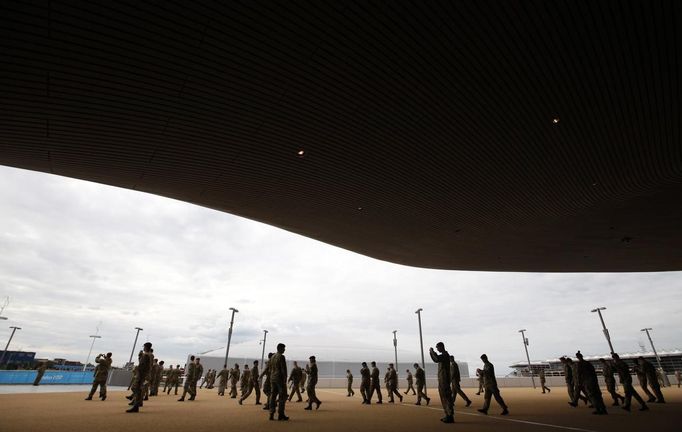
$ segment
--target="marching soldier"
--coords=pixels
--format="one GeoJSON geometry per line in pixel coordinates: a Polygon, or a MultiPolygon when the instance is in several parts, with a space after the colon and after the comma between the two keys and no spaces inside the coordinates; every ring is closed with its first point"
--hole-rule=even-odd
{"type": "Polygon", "coordinates": [[[195,395],[190,399],[193,400],[196,396],[196,385],[201,378],[202,378],[204,370],[203,366],[200,361],[200,360],[199,356],[195,359],[196,363],[196,369],[197,367],[196,374],[196,379],[194,383],[194,387],[193,387],[195,395]]]}
{"type": "Polygon", "coordinates": [[[139,355],[137,372],[135,381],[132,387],[133,392],[132,407],[125,412],[133,413],[139,412],[139,408],[143,405],[143,389],[145,386],[145,382],[148,378],[152,364],[151,349],[152,345],[150,342],[146,342],[143,347],[143,351],[139,355]]]}
{"type": "Polygon", "coordinates": [[[241,405],[246,398],[250,395],[251,391],[251,382],[252,384],[251,376],[251,372],[249,369],[248,364],[245,364],[241,377],[240,388],[241,386],[241,396],[238,402],[241,405]]]}
{"type": "Polygon", "coordinates": [[[271,392],[268,404],[270,413],[269,419],[274,421],[274,414],[277,409],[278,412],[278,421],[286,421],[290,419],[285,414],[285,406],[287,395],[287,369],[285,356],[283,355],[285,351],[285,346],[282,342],[277,345],[277,352],[270,358],[269,362],[270,378],[271,392]]]}
{"type": "Polygon", "coordinates": [[[579,388],[584,388],[591,403],[595,410],[592,414],[601,415],[605,415],[607,413],[600,389],[596,372],[594,368],[590,362],[584,360],[584,358],[580,351],[576,352],[577,364],[577,383],[579,388]]]}
{"type": "Polygon", "coordinates": [[[376,362],[372,361],[371,364],[372,368],[370,377],[371,377],[369,394],[368,399],[370,403],[373,395],[376,390],[378,398],[377,404],[382,404],[382,397],[380,385],[380,377],[379,379],[380,374],[379,370],[376,366],[376,362]]]}
{"type": "Polygon", "coordinates": [[[349,369],[347,369],[347,390],[348,392],[347,397],[349,397],[354,396],[354,392],[352,388],[353,379],[353,375],[349,369]]]}
{"type": "MultiPolygon", "coordinates": [[[[127,390],[131,390],[131,388],[134,382],[135,382],[138,366],[136,364],[133,368],[130,382],[128,387],[127,390]]],[[[131,397],[128,399],[132,399],[132,394],[131,397]]]]}
{"type": "Polygon", "coordinates": [[[539,377],[543,395],[546,391],[548,393],[552,391],[551,390],[550,388],[546,386],[546,380],[545,373],[544,369],[540,369],[539,372],[539,377]]]}
{"type": "Polygon", "coordinates": [[[180,365],[178,364],[175,369],[169,372],[169,378],[168,376],[169,384],[167,394],[170,394],[171,390],[174,390],[174,395],[177,395],[180,380],[181,372],[180,365]]]}
{"type": "Polygon", "coordinates": [[[306,389],[307,394],[308,398],[308,405],[304,410],[312,410],[312,404],[315,403],[316,405],[316,410],[318,410],[322,402],[317,398],[315,388],[318,381],[318,369],[315,356],[309,356],[309,363],[306,367],[306,372],[308,376],[308,383],[306,389]]]}
{"type": "Polygon", "coordinates": [[[613,403],[612,406],[619,406],[619,400],[622,400],[624,403],[625,398],[621,395],[616,392],[616,384],[615,379],[613,375],[613,368],[612,363],[601,357],[599,360],[602,366],[602,374],[604,378],[607,390],[613,399],[613,403]]]}
{"type": "Polygon", "coordinates": [[[231,398],[236,398],[237,396],[237,385],[239,381],[240,377],[240,372],[238,363],[237,365],[236,363],[234,367],[230,372],[230,382],[231,386],[230,395],[231,398]]]}
{"type": "Polygon", "coordinates": [[[571,358],[563,356],[560,360],[563,364],[564,368],[565,379],[570,400],[568,404],[573,407],[577,407],[578,400],[582,400],[586,405],[588,401],[586,397],[581,395],[582,390],[577,381],[577,365],[573,362],[571,358]]]}
{"type": "Polygon", "coordinates": [[[479,387],[477,392],[476,395],[480,395],[484,390],[484,383],[483,372],[482,370],[477,368],[476,373],[478,383],[479,387]]]}
{"type": "Polygon", "coordinates": [[[100,354],[96,357],[95,362],[97,365],[94,376],[92,387],[88,396],[85,400],[92,400],[92,398],[99,385],[100,391],[99,396],[102,401],[106,400],[107,394],[106,382],[108,377],[108,374],[112,364],[112,353],[110,352],[105,356],[104,354],[100,354]]]}
{"type": "Polygon", "coordinates": [[[306,382],[308,378],[308,376],[306,371],[302,369],[301,372],[300,389],[301,393],[305,393],[306,382]]]}
{"type": "Polygon", "coordinates": [[[150,373],[150,378],[149,382],[148,395],[146,396],[155,396],[154,391],[156,387],[156,382],[158,375],[158,371],[159,367],[158,363],[158,359],[154,359],[150,373]]]}
{"type": "Polygon", "coordinates": [[[498,388],[494,371],[494,366],[489,362],[486,354],[481,355],[481,359],[484,363],[484,368],[482,372],[484,383],[485,392],[484,395],[484,404],[483,408],[478,410],[480,413],[487,414],[492,397],[494,397],[497,402],[503,409],[501,415],[508,415],[508,408],[505,403],[500,394],[499,388],[498,388]]]}
{"type": "Polygon", "coordinates": [[[196,377],[197,369],[195,359],[193,355],[190,357],[190,361],[187,365],[183,388],[183,393],[181,397],[178,401],[184,401],[187,393],[191,394],[189,400],[194,400],[196,393],[196,377]]]}
{"type": "Polygon", "coordinates": [[[297,361],[293,361],[293,365],[288,381],[292,383],[292,388],[287,401],[291,401],[295,393],[298,397],[297,402],[302,402],[302,398],[300,390],[300,384],[303,374],[302,369],[298,366],[297,361]]]}
{"type": "Polygon", "coordinates": [[[430,399],[424,392],[426,382],[425,373],[423,369],[416,363],[414,364],[415,372],[415,377],[417,389],[417,401],[415,405],[421,405],[421,400],[423,397],[426,401],[426,404],[429,405],[430,399]]]}
{"type": "Polygon", "coordinates": [[[227,385],[227,381],[229,373],[226,363],[217,377],[219,381],[218,394],[220,396],[224,396],[225,392],[225,389],[227,385]]]}
{"type": "Polygon", "coordinates": [[[390,363],[389,366],[388,389],[389,395],[389,403],[394,403],[394,399],[393,395],[396,395],[399,399],[402,404],[403,397],[400,394],[397,389],[398,385],[398,378],[397,373],[393,364],[394,363],[390,363]]]}
{"type": "Polygon", "coordinates": [[[362,362],[362,367],[360,372],[361,374],[361,379],[360,392],[363,399],[362,404],[370,404],[369,396],[370,392],[370,382],[371,378],[370,375],[370,371],[368,367],[366,362],[362,362]]]}
{"type": "Polygon", "coordinates": [[[460,384],[461,382],[461,376],[459,367],[454,358],[454,356],[450,356],[450,362],[452,386],[453,407],[456,400],[457,395],[459,395],[464,399],[466,403],[465,407],[469,407],[472,403],[472,402],[463,391],[460,384]]]}
{"type": "Polygon", "coordinates": [[[678,387],[679,389],[682,383],[682,373],[678,370],[675,371],[675,375],[678,385],[678,387]]]}
{"type": "Polygon", "coordinates": [[[620,382],[623,386],[625,397],[624,404],[622,409],[630,412],[631,400],[633,396],[636,399],[640,405],[640,411],[645,411],[649,409],[643,399],[641,398],[632,385],[632,378],[630,374],[630,370],[626,363],[616,353],[612,353],[612,357],[615,363],[615,369],[619,376],[620,382]]]}
{"type": "Polygon", "coordinates": [[[154,396],[158,396],[158,392],[163,375],[165,362],[162,360],[163,361],[159,361],[158,365],[157,374],[155,381],[154,392],[154,396]]]}
{"type": "Polygon", "coordinates": [[[263,392],[266,397],[266,403],[262,410],[269,410],[270,409],[269,405],[269,401],[271,393],[270,369],[269,364],[270,366],[270,360],[274,354],[272,353],[268,353],[268,360],[265,364],[262,372],[260,378],[263,379],[263,392]]]}
{"type": "Polygon", "coordinates": [[[256,401],[255,405],[261,405],[260,398],[261,398],[260,385],[260,379],[258,367],[258,360],[254,360],[252,369],[251,374],[251,381],[252,379],[251,387],[255,392],[256,401]]]}
{"type": "Polygon", "coordinates": [[[416,392],[413,385],[413,377],[411,372],[408,368],[406,371],[407,377],[406,375],[407,385],[407,389],[404,393],[404,394],[408,394],[411,389],[412,391],[415,396],[416,392]]]}
{"type": "Polygon", "coordinates": [[[438,353],[431,347],[429,349],[429,353],[433,361],[438,364],[438,388],[442,406],[444,410],[445,416],[440,420],[445,423],[454,423],[454,405],[451,387],[452,380],[450,373],[450,355],[445,349],[443,342],[437,342],[436,347],[438,353]]]}
{"type": "Polygon", "coordinates": [[[165,395],[170,384],[170,380],[173,374],[173,366],[172,363],[166,373],[166,376],[164,382],[164,387],[162,391],[165,395]]]}
{"type": "Polygon", "coordinates": [[[665,401],[661,390],[657,372],[654,366],[643,357],[641,355],[638,359],[638,361],[640,368],[645,375],[648,380],[648,384],[652,389],[655,395],[654,400],[649,400],[649,402],[665,403],[665,401]]]}

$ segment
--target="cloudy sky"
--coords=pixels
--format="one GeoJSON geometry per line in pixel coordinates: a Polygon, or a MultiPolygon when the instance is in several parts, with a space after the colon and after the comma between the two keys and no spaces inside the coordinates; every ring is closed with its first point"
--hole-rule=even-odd
{"type": "Polygon", "coordinates": [[[425,347],[442,339],[451,353],[475,367],[484,351],[502,374],[508,365],[525,357],[518,329],[527,328],[532,359],[547,359],[581,350],[588,355],[608,352],[597,316],[588,311],[597,306],[608,306],[605,316],[617,352],[637,352],[646,341],[639,329],[651,326],[658,350],[682,348],[682,272],[611,274],[554,274],[469,272],[416,269],[375,260],[256,222],[166,198],[50,175],[0,166],[0,302],[7,295],[11,301],[3,314],[10,320],[0,322],[0,343],[6,344],[10,325],[22,326],[9,348],[35,351],[40,358],[64,357],[84,362],[90,345],[89,336],[100,330],[94,353],[112,351],[116,364],[123,365],[130,355],[136,326],[144,327],[140,340],[154,342],[156,356],[179,364],[188,354],[222,348],[211,354],[223,356],[229,320],[229,306],[238,308],[231,350],[237,356],[260,357],[262,329],[269,329],[268,346],[280,341],[287,344],[289,358],[305,358],[315,353],[319,360],[389,360],[393,357],[392,330],[398,330],[399,361],[419,359],[419,342],[416,309],[422,306],[425,347]]]}

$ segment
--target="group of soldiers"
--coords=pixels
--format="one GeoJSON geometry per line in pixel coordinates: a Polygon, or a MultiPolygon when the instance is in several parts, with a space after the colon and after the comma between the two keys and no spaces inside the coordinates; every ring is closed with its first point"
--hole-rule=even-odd
{"type": "MultiPolygon", "coordinates": [[[[438,383],[439,394],[445,415],[441,420],[445,423],[454,423],[454,405],[457,395],[461,396],[468,408],[473,403],[461,388],[461,377],[459,367],[452,356],[446,351],[443,343],[439,342],[436,346],[436,350],[430,348],[430,355],[433,361],[438,364],[438,383]]],[[[380,372],[375,362],[370,362],[371,370],[367,363],[362,361],[360,391],[363,399],[362,404],[371,404],[373,396],[376,391],[377,399],[376,404],[383,404],[380,380],[380,372]]],[[[490,402],[493,397],[503,408],[502,415],[508,415],[508,409],[500,394],[495,377],[493,365],[489,361],[484,353],[481,357],[484,363],[484,369],[480,371],[482,385],[485,389],[484,404],[478,411],[484,414],[488,413],[490,402]]],[[[416,405],[420,405],[423,399],[428,406],[431,400],[424,391],[426,383],[425,372],[419,364],[415,362],[414,367],[415,371],[414,376],[410,370],[406,369],[407,390],[403,393],[417,395],[416,405]],[[416,391],[414,386],[416,380],[416,391]]],[[[384,382],[389,399],[389,403],[395,403],[395,395],[402,403],[403,397],[398,390],[398,381],[397,372],[393,363],[390,363],[384,376],[384,382]]],[[[352,387],[353,381],[353,374],[347,369],[347,397],[352,397],[355,393],[352,387]]]]}
{"type": "MultiPolygon", "coordinates": [[[[592,364],[584,359],[579,350],[576,354],[577,362],[565,356],[560,359],[563,364],[566,384],[569,397],[569,405],[576,408],[580,400],[596,410],[592,414],[601,415],[607,414],[596,371],[592,364]]],[[[621,359],[617,353],[612,353],[612,361],[603,358],[599,359],[602,366],[602,374],[604,378],[607,390],[613,400],[612,406],[618,406],[622,403],[622,409],[630,411],[632,398],[636,399],[640,406],[639,411],[645,411],[649,409],[646,403],[633,387],[631,371],[628,365],[621,359]],[[623,388],[624,396],[617,392],[614,371],[618,374],[619,380],[623,388]]],[[[641,386],[648,398],[648,402],[665,403],[658,379],[658,375],[654,366],[641,356],[637,360],[634,371],[638,376],[641,386]],[[649,385],[653,393],[648,390],[649,385]]]]}
{"type": "MultiPolygon", "coordinates": [[[[237,401],[240,405],[255,392],[255,405],[261,405],[261,382],[266,401],[263,410],[269,411],[269,419],[274,420],[274,414],[278,414],[277,420],[286,421],[285,404],[297,396],[296,402],[303,402],[302,393],[306,393],[308,406],[304,410],[318,409],[322,403],[317,397],[315,389],[318,379],[318,369],[315,356],[310,356],[308,364],[302,369],[295,360],[292,369],[288,375],[284,344],[279,343],[276,353],[269,353],[263,372],[259,374],[259,362],[255,360],[251,368],[246,364],[241,371],[239,363],[228,369],[226,364],[221,371],[209,369],[200,387],[213,388],[218,379],[218,395],[223,396],[230,381],[230,398],[238,398],[238,385],[242,394],[237,401]]],[[[607,413],[594,366],[578,350],[575,361],[565,355],[562,359],[570,406],[577,407],[580,400],[594,409],[593,414],[602,415],[607,413]]],[[[146,342],[138,356],[138,364],[134,369],[128,398],[131,406],[126,412],[138,412],[148,398],[157,395],[164,371],[164,362],[154,358],[152,343],[146,342]]],[[[473,402],[462,390],[459,367],[452,356],[446,351],[443,343],[439,342],[429,352],[431,359],[438,364],[438,388],[441,404],[445,414],[441,422],[454,423],[454,406],[457,395],[461,396],[468,408],[473,402]]],[[[646,403],[633,387],[630,368],[616,353],[612,353],[612,360],[600,359],[607,390],[613,399],[613,405],[629,411],[633,397],[640,403],[640,411],[648,410],[646,403]],[[617,393],[614,372],[618,374],[625,396],[617,393]]],[[[484,391],[484,404],[478,411],[487,415],[493,397],[502,409],[501,415],[509,415],[509,410],[500,393],[495,376],[494,365],[482,354],[483,368],[476,371],[479,381],[479,394],[484,391]]],[[[634,369],[649,402],[665,403],[655,367],[640,356],[634,369]]],[[[362,361],[360,390],[363,404],[371,404],[375,392],[378,405],[383,403],[379,372],[375,361],[369,365],[362,361]]],[[[191,356],[186,368],[182,394],[178,401],[195,400],[197,382],[203,377],[203,367],[199,357],[191,356]]],[[[91,400],[99,386],[101,399],[106,400],[106,381],[112,362],[112,353],[98,355],[95,360],[96,366],[92,388],[86,400],[91,400]]],[[[428,406],[431,400],[424,391],[426,383],[424,370],[415,362],[413,375],[408,368],[406,396],[411,392],[417,397],[416,406],[424,400],[428,406]]],[[[396,396],[401,403],[404,397],[398,390],[398,376],[394,364],[390,363],[384,375],[384,383],[390,403],[394,403],[396,396]]],[[[174,369],[172,365],[167,371],[163,392],[169,394],[174,388],[176,396],[182,372],[179,364],[174,369]]],[[[352,372],[347,370],[347,397],[354,396],[352,372]]],[[[543,393],[551,391],[546,385],[544,370],[539,374],[543,393]]]]}

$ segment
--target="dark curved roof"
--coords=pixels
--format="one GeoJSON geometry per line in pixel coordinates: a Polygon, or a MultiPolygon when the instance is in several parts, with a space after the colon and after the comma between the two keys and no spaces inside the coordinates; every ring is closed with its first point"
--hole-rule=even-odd
{"type": "Polygon", "coordinates": [[[380,259],[415,266],[449,269],[512,271],[643,271],[682,270],[682,166],[681,121],[682,2],[678,1],[392,1],[269,2],[82,2],[78,7],[54,1],[0,3],[0,163],[153,193],[240,215],[380,259]]]}

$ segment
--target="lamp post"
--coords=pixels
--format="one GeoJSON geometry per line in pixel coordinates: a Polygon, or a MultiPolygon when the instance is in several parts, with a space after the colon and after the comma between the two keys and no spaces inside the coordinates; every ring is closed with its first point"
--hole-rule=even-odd
{"type": "Polygon", "coordinates": [[[234,320],[235,313],[236,313],[240,312],[235,308],[231,307],[228,309],[232,311],[232,312],[230,325],[228,333],[228,338],[225,357],[224,364],[228,364],[228,359],[230,346],[234,320]]]}
{"type": "Polygon", "coordinates": [[[10,326],[9,328],[13,329],[12,330],[10,337],[2,354],[2,356],[0,356],[0,365],[1,365],[8,350],[8,348],[16,331],[17,330],[21,330],[21,328],[16,326],[10,326]]]}
{"type": "Polygon", "coordinates": [[[651,328],[643,328],[645,329],[641,329],[641,331],[646,332],[648,338],[655,356],[658,364],[659,369],[661,372],[663,379],[664,383],[666,386],[670,386],[670,383],[665,372],[662,367],[661,361],[659,355],[658,355],[651,337],[649,331],[650,331],[654,330],[651,328]]]}
{"type": "Polygon", "coordinates": [[[532,369],[528,351],[528,340],[525,336],[525,331],[527,331],[526,329],[522,329],[517,331],[521,333],[525,351],[527,359],[529,371],[531,378],[532,383],[534,390],[536,387],[532,369]]]}
{"type": "Polygon", "coordinates": [[[135,327],[136,331],[137,330],[133,346],[128,364],[131,366],[132,366],[132,360],[136,346],[137,340],[138,340],[139,332],[143,330],[143,329],[139,327],[135,327]]]}
{"type": "Polygon", "coordinates": [[[396,333],[397,335],[397,330],[395,330],[391,333],[393,333],[393,341],[395,357],[395,369],[397,375],[399,370],[398,364],[397,355],[397,338],[396,333]]]}
{"type": "Polygon", "coordinates": [[[90,335],[89,337],[93,339],[91,345],[86,361],[84,365],[83,371],[86,371],[87,365],[88,364],[91,353],[94,346],[95,340],[101,338],[101,336],[97,335],[90,335]]]}
{"type": "Polygon", "coordinates": [[[591,311],[592,313],[597,312],[599,316],[603,328],[603,332],[606,339],[608,343],[610,350],[611,354],[615,352],[612,344],[611,341],[609,332],[605,325],[601,312],[602,310],[606,310],[606,307],[599,307],[592,310],[591,311]]]}
{"type": "Polygon", "coordinates": [[[260,363],[261,368],[264,368],[264,357],[266,341],[268,330],[263,330],[264,334],[262,342],[262,348],[261,365],[260,363]]]}
{"type": "Polygon", "coordinates": [[[423,340],[422,331],[421,312],[424,310],[421,308],[414,312],[418,315],[419,328],[420,342],[421,353],[422,367],[424,369],[425,375],[424,390],[424,394],[427,394],[426,377],[426,372],[424,356],[423,340]]]}

